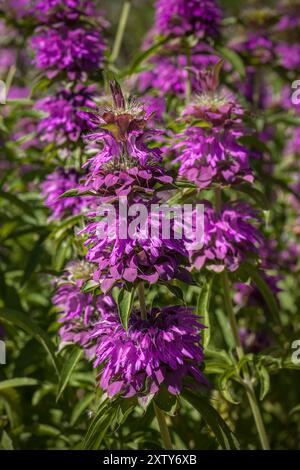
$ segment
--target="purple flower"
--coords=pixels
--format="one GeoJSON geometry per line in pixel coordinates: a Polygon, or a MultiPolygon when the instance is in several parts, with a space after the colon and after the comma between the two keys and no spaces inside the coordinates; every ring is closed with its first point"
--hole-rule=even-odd
{"type": "Polygon", "coordinates": [[[249,151],[237,140],[244,135],[245,131],[241,123],[242,109],[229,99],[218,95],[204,94],[199,96],[196,103],[187,107],[183,114],[183,118],[190,124],[178,138],[179,142],[174,144],[173,148],[177,151],[178,157],[176,161],[180,162],[179,175],[197,184],[200,189],[216,184],[227,186],[243,181],[252,182],[253,178],[249,163],[249,151]]]}
{"type": "Polygon", "coordinates": [[[74,197],[58,198],[65,192],[78,187],[81,176],[75,169],[66,170],[62,168],[58,168],[55,172],[47,176],[46,180],[41,185],[43,195],[45,199],[45,204],[51,211],[51,219],[61,220],[66,217],[82,213],[94,199],[89,197],[74,197]]]}
{"type": "Polygon", "coordinates": [[[298,70],[300,66],[300,45],[296,44],[280,43],[276,48],[276,53],[278,54],[279,58],[279,63],[285,68],[289,70],[298,70]]]}
{"type": "Polygon", "coordinates": [[[216,37],[219,32],[221,20],[221,11],[216,1],[212,0],[158,0],[156,3],[156,19],[155,28],[158,34],[167,35],[181,36],[193,34],[200,38],[216,37]]]}
{"type": "MultiPolygon", "coordinates": [[[[90,221],[81,233],[87,234],[88,238],[85,243],[88,248],[86,259],[97,266],[92,278],[101,284],[101,289],[105,292],[118,282],[126,282],[133,283],[139,280],[143,280],[154,283],[160,280],[165,282],[175,278],[190,282],[190,277],[188,273],[183,267],[187,262],[188,253],[184,245],[184,241],[180,235],[179,231],[172,218],[168,221],[171,232],[164,236],[162,221],[163,217],[161,213],[155,215],[146,213],[145,221],[139,224],[135,224],[136,217],[130,215],[131,207],[128,203],[127,210],[128,214],[127,221],[128,230],[125,231],[123,216],[116,211],[116,218],[112,221],[109,217],[99,218],[97,212],[90,214],[90,221]],[[132,233],[128,232],[132,225],[132,233]]],[[[146,203],[141,200],[134,202],[146,203]]],[[[149,209],[150,204],[149,205],[144,207],[149,209]]]]}
{"type": "Polygon", "coordinates": [[[103,368],[100,373],[100,387],[108,392],[110,398],[119,393],[126,397],[137,395],[144,397],[157,393],[160,387],[165,384],[171,394],[180,393],[185,377],[190,376],[197,380],[200,384],[207,383],[199,369],[204,357],[200,334],[204,326],[200,323],[199,318],[191,313],[191,309],[179,306],[159,309],[155,308],[147,315],[147,319],[142,320],[138,311],[134,311],[130,317],[128,332],[124,330],[117,314],[108,316],[94,326],[94,332],[90,335],[91,340],[96,340],[96,359],[94,365],[96,367],[101,364],[103,368]]]}
{"type": "MultiPolygon", "coordinates": [[[[186,90],[186,84],[188,77],[188,72],[186,68],[188,66],[186,54],[178,51],[177,47],[166,46],[162,55],[157,54],[151,57],[150,63],[152,67],[149,71],[141,72],[138,79],[138,85],[139,91],[143,93],[148,89],[154,89],[163,97],[168,93],[173,94],[181,98],[185,96],[186,90]]],[[[191,49],[191,67],[199,71],[217,63],[219,59],[213,52],[211,48],[202,44],[191,49]]],[[[196,77],[192,74],[192,90],[195,91],[199,89],[196,77]]]]}
{"type": "Polygon", "coordinates": [[[42,26],[36,29],[35,35],[32,38],[31,43],[32,47],[35,51],[35,64],[37,68],[45,70],[49,78],[55,77],[59,72],[66,72],[68,78],[72,80],[78,77],[83,77],[85,73],[96,71],[103,65],[103,54],[105,47],[101,32],[95,29],[89,28],[76,22],[72,25],[63,22],[59,22],[49,26],[42,26]]]}
{"type": "Polygon", "coordinates": [[[115,201],[117,197],[133,195],[135,199],[139,196],[144,194],[148,196],[154,195],[157,185],[172,183],[173,178],[165,174],[163,169],[157,165],[147,165],[149,166],[140,167],[136,166],[122,170],[114,169],[100,169],[94,173],[88,174],[84,181],[84,185],[79,189],[79,193],[88,191],[96,191],[99,201],[104,202],[111,202],[115,201]]]}
{"type": "Polygon", "coordinates": [[[42,141],[49,143],[55,143],[61,146],[67,142],[77,142],[83,132],[88,130],[88,122],[86,117],[80,111],[80,107],[95,107],[95,104],[92,100],[93,87],[85,87],[81,85],[77,85],[73,91],[69,89],[61,90],[55,95],[39,100],[35,107],[48,115],[41,119],[37,129],[42,141]]]}
{"type": "Polygon", "coordinates": [[[82,116],[89,120],[89,126],[94,132],[86,137],[92,142],[101,142],[101,151],[85,163],[84,167],[88,167],[93,176],[96,176],[99,170],[107,169],[109,172],[123,170],[141,165],[142,167],[158,163],[161,159],[161,151],[157,148],[149,148],[145,142],[148,138],[161,132],[151,129],[147,129],[148,121],[153,117],[152,110],[147,109],[143,104],[133,99],[126,100],[123,95],[121,88],[117,82],[111,82],[111,88],[113,99],[113,104],[97,113],[81,113],[82,116]]]}
{"type": "MultiPolygon", "coordinates": [[[[59,15],[70,15],[70,13],[77,14],[77,18],[80,14],[93,15],[95,12],[93,1],[89,0],[35,0],[36,5],[34,9],[40,15],[44,15],[41,17],[49,16],[49,15],[57,17],[59,15]]],[[[71,18],[75,19],[76,15],[71,18]]]]}
{"type": "Polygon", "coordinates": [[[265,64],[270,63],[274,58],[274,43],[267,37],[260,33],[250,33],[248,37],[244,40],[238,42],[232,43],[231,46],[238,52],[243,55],[248,59],[250,63],[254,65],[265,64]]]}
{"type": "Polygon", "coordinates": [[[246,353],[253,353],[257,354],[261,352],[272,345],[269,337],[267,333],[263,331],[258,331],[256,332],[248,328],[239,328],[239,335],[241,342],[242,346],[246,353]]]}
{"type": "Polygon", "coordinates": [[[93,296],[93,293],[84,293],[82,290],[85,281],[89,279],[93,268],[85,261],[77,261],[69,263],[63,276],[58,282],[58,286],[53,302],[61,316],[59,320],[63,325],[59,331],[62,343],[61,347],[66,343],[77,343],[82,346],[86,347],[87,356],[91,356],[92,352],[92,345],[86,343],[90,343],[89,336],[92,330],[94,324],[111,312],[115,311],[116,306],[111,296],[107,295],[93,296]]]}
{"type": "Polygon", "coordinates": [[[262,237],[258,229],[252,222],[258,222],[258,213],[245,203],[226,204],[218,214],[213,208],[210,203],[205,202],[204,217],[204,237],[202,249],[190,251],[190,259],[192,266],[198,270],[204,267],[212,271],[220,272],[226,268],[230,271],[235,271],[240,265],[244,261],[251,257],[258,256],[260,246],[262,243],[262,237]]]}
{"type": "MultiPolygon", "coordinates": [[[[267,314],[271,314],[265,300],[260,291],[255,284],[235,283],[234,288],[236,289],[236,293],[234,296],[234,301],[240,308],[248,306],[253,307],[261,307],[267,314]]],[[[263,271],[261,271],[261,275],[264,280],[272,292],[278,303],[277,294],[282,291],[277,285],[281,278],[280,276],[276,275],[268,275],[263,271]]]]}

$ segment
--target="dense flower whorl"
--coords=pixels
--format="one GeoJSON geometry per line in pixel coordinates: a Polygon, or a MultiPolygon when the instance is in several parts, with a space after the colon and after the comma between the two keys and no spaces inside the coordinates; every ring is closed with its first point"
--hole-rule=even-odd
{"type": "Polygon", "coordinates": [[[71,29],[66,23],[58,23],[53,27],[41,27],[37,29],[31,41],[32,48],[35,50],[35,64],[37,68],[45,70],[50,78],[55,76],[60,72],[65,71],[70,79],[78,77],[82,77],[84,73],[96,71],[103,64],[103,54],[105,46],[101,33],[95,29],[86,30],[83,26],[77,26],[71,29]]]}
{"type": "Polygon", "coordinates": [[[61,315],[60,322],[67,322],[80,319],[83,325],[91,325],[91,323],[105,316],[105,314],[115,307],[113,299],[109,296],[96,296],[94,299],[92,293],[86,293],[82,291],[83,284],[90,279],[94,267],[85,261],[75,261],[68,264],[64,274],[58,281],[58,286],[53,301],[61,315]]]}
{"type": "Polygon", "coordinates": [[[139,196],[145,196],[149,197],[154,194],[159,185],[172,183],[173,178],[165,174],[163,168],[157,165],[148,165],[142,167],[134,166],[125,170],[109,169],[99,169],[96,174],[92,173],[87,175],[84,185],[79,190],[83,192],[90,191],[96,191],[99,201],[104,202],[112,202],[116,200],[116,198],[123,196],[131,197],[135,199],[139,196]]]}
{"type": "Polygon", "coordinates": [[[200,270],[204,265],[207,269],[219,272],[226,268],[230,271],[235,271],[243,261],[259,254],[259,248],[262,243],[262,237],[257,227],[252,222],[258,222],[258,213],[246,204],[242,203],[229,204],[223,206],[222,210],[218,213],[213,209],[210,203],[205,202],[204,217],[204,236],[203,245],[200,250],[190,251],[190,258],[192,266],[200,270]]]}
{"type": "Polygon", "coordinates": [[[56,171],[48,175],[46,179],[41,185],[42,193],[45,199],[45,206],[49,208],[51,212],[51,219],[55,219],[62,220],[64,217],[76,215],[81,213],[88,207],[91,202],[91,197],[74,197],[58,198],[67,191],[74,189],[78,186],[81,176],[75,169],[66,170],[62,168],[57,168],[56,171]]]}
{"type": "MultiPolygon", "coordinates": [[[[86,259],[97,266],[93,276],[96,281],[100,283],[101,287],[104,292],[118,282],[128,282],[133,283],[138,280],[144,280],[154,284],[157,280],[167,281],[175,278],[190,282],[190,276],[184,267],[187,263],[188,253],[184,245],[184,240],[180,238],[177,225],[175,229],[174,219],[170,218],[170,232],[167,236],[163,235],[162,213],[158,215],[146,214],[146,220],[141,223],[136,223],[136,217],[130,216],[131,205],[128,204],[127,209],[129,216],[127,220],[127,228],[124,222],[124,216],[116,212],[115,220],[111,221],[109,216],[101,219],[97,213],[91,214],[91,219],[81,233],[88,236],[85,244],[88,248],[86,259]]],[[[139,201],[148,211],[150,204],[147,208],[144,199],[139,201]]]]}
{"type": "Polygon", "coordinates": [[[158,0],[156,4],[156,19],[155,28],[158,34],[180,36],[191,34],[195,35],[199,38],[205,38],[216,37],[219,32],[221,20],[221,10],[215,0],[158,0]]]}
{"type": "Polygon", "coordinates": [[[189,375],[202,384],[206,382],[199,368],[203,360],[203,348],[200,343],[201,339],[200,333],[204,327],[200,322],[198,316],[192,314],[191,309],[179,306],[157,309],[152,309],[145,320],[141,319],[140,312],[134,311],[130,317],[128,331],[125,331],[117,314],[107,315],[105,319],[94,326],[94,332],[90,335],[91,340],[96,340],[96,354],[95,367],[103,363],[103,368],[100,373],[100,387],[107,391],[111,397],[119,393],[127,397],[138,395],[145,397],[157,393],[161,385],[165,384],[171,394],[179,394],[184,380],[189,375]]]}
{"type": "MultiPolygon", "coordinates": [[[[158,94],[163,97],[168,93],[174,94],[180,98],[184,98],[186,91],[186,85],[188,78],[188,69],[187,71],[188,62],[186,54],[170,47],[165,47],[162,55],[156,54],[150,58],[151,69],[140,73],[138,79],[138,85],[139,91],[143,93],[148,89],[153,89],[157,90],[158,94]]],[[[219,59],[208,46],[202,44],[191,48],[191,67],[197,70],[206,68],[217,63],[219,59]]],[[[195,76],[193,74],[191,78],[193,92],[198,89],[198,84],[195,76]]]]}
{"type": "Polygon", "coordinates": [[[88,130],[88,121],[84,114],[80,112],[80,108],[85,106],[94,108],[95,104],[92,100],[94,87],[88,87],[86,88],[81,85],[77,85],[74,90],[66,89],[59,91],[56,95],[44,98],[37,102],[36,108],[46,113],[46,116],[40,120],[37,130],[42,141],[49,143],[55,143],[60,146],[67,142],[72,143],[78,141],[82,133],[88,130]]]}
{"type": "Polygon", "coordinates": [[[243,112],[237,105],[226,98],[204,94],[200,96],[195,104],[188,106],[182,116],[189,124],[183,133],[178,136],[178,142],[172,145],[179,155],[176,161],[180,163],[179,175],[197,184],[200,189],[216,184],[227,186],[244,181],[252,182],[253,178],[249,163],[249,151],[237,141],[246,133],[240,120],[243,112]]]}

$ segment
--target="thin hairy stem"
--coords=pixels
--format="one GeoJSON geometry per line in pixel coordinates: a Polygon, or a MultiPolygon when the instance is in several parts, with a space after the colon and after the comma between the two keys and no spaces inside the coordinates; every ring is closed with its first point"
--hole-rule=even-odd
{"type": "Polygon", "coordinates": [[[120,17],[118,27],[112,52],[111,57],[111,62],[113,63],[118,59],[124,35],[125,32],[131,6],[131,0],[126,0],[123,5],[122,11],[120,17]]]}

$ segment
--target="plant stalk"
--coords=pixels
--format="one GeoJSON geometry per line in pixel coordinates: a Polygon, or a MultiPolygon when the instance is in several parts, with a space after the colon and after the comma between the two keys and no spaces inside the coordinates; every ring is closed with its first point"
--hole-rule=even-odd
{"type": "MultiPolygon", "coordinates": [[[[167,450],[172,450],[172,444],[168,428],[166,421],[164,412],[156,405],[153,400],[153,405],[155,413],[158,423],[163,443],[164,448],[167,450]]],[[[138,293],[139,300],[141,312],[141,317],[144,321],[147,317],[145,297],[144,282],[140,282],[137,289],[138,293]]]]}
{"type": "Polygon", "coordinates": [[[138,293],[140,306],[141,312],[141,318],[144,320],[146,320],[147,316],[146,307],[145,297],[144,284],[142,281],[138,286],[138,293]]]}
{"type": "Polygon", "coordinates": [[[122,10],[120,17],[117,31],[110,60],[113,63],[118,59],[123,39],[131,7],[131,0],[126,0],[123,5],[122,10]]]}
{"type": "MultiPolygon", "coordinates": [[[[251,379],[246,363],[242,369],[244,386],[259,436],[261,444],[263,450],[271,450],[263,421],[258,402],[256,397],[254,388],[252,384],[251,379]]],[[[227,272],[224,270],[221,274],[221,279],[224,301],[225,310],[227,314],[233,336],[238,358],[240,360],[245,356],[239,334],[238,326],[235,315],[232,303],[231,291],[231,287],[227,272]]],[[[217,188],[215,191],[215,208],[217,212],[220,212],[222,203],[222,198],[221,189],[217,188]]]]}
{"type": "Polygon", "coordinates": [[[168,450],[172,450],[173,448],[169,431],[166,421],[166,420],[164,412],[153,402],[153,404],[155,413],[158,423],[163,443],[164,449],[168,450]]]}

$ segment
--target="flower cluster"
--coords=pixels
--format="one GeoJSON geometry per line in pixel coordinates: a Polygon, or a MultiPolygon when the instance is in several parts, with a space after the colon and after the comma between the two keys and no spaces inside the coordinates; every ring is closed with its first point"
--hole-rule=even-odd
{"type": "Polygon", "coordinates": [[[37,7],[42,13],[43,24],[36,29],[35,34],[32,38],[31,45],[35,52],[35,63],[36,67],[45,71],[50,79],[63,72],[73,81],[76,77],[83,77],[88,73],[98,70],[101,66],[103,62],[103,55],[105,47],[101,30],[102,24],[100,20],[98,28],[91,27],[85,19],[91,12],[92,7],[90,2],[67,2],[67,4],[60,2],[43,2],[37,7]]]}
{"type": "Polygon", "coordinates": [[[45,199],[44,203],[51,211],[51,219],[61,220],[68,216],[73,216],[81,213],[88,208],[90,209],[91,199],[90,197],[70,197],[60,198],[64,193],[79,185],[80,180],[82,176],[73,168],[68,170],[58,167],[53,173],[49,174],[41,185],[42,195],[45,199]]]}
{"type": "Polygon", "coordinates": [[[190,252],[191,263],[196,269],[200,269],[204,266],[208,269],[219,272],[226,268],[230,271],[235,271],[248,256],[258,257],[259,252],[259,248],[262,242],[262,238],[258,229],[252,222],[258,222],[258,213],[245,203],[239,203],[224,205],[220,212],[215,211],[210,204],[206,201],[204,216],[204,239],[202,249],[190,252]]]}
{"type": "Polygon", "coordinates": [[[199,369],[203,359],[203,348],[200,343],[200,334],[203,327],[198,316],[192,314],[191,310],[185,307],[167,307],[162,309],[154,308],[149,312],[146,319],[142,319],[139,311],[132,312],[127,333],[123,328],[118,317],[112,314],[107,316],[104,320],[95,326],[95,330],[91,335],[91,339],[96,339],[96,358],[95,365],[105,364],[100,374],[100,385],[111,397],[119,393],[127,397],[138,395],[144,397],[157,393],[161,385],[165,384],[171,394],[177,394],[181,391],[184,379],[188,376],[192,377],[202,384],[207,383],[199,369]]]}
{"type": "Polygon", "coordinates": [[[83,107],[96,107],[92,100],[94,87],[86,87],[79,84],[72,90],[68,89],[64,89],[51,96],[39,100],[36,104],[36,108],[45,113],[45,117],[40,120],[37,131],[40,137],[42,142],[50,143],[55,142],[59,147],[69,142],[73,143],[78,141],[83,132],[87,131],[89,127],[84,115],[79,109],[83,107]]]}
{"type": "Polygon", "coordinates": [[[183,133],[177,136],[178,142],[173,146],[178,154],[177,160],[180,164],[179,175],[193,181],[201,189],[214,185],[227,186],[245,181],[252,182],[253,178],[249,163],[249,151],[238,140],[246,134],[242,124],[243,110],[231,97],[217,93],[213,73],[200,76],[200,85],[203,92],[196,97],[195,101],[183,111],[183,120],[188,124],[183,133]]]}
{"type": "Polygon", "coordinates": [[[215,0],[158,0],[156,4],[156,19],[155,28],[158,34],[167,35],[173,35],[176,37],[192,34],[199,38],[215,37],[218,35],[221,21],[221,11],[215,0]]]}

